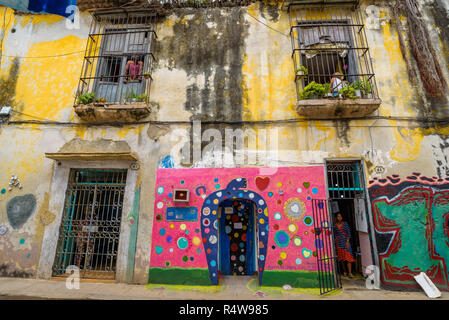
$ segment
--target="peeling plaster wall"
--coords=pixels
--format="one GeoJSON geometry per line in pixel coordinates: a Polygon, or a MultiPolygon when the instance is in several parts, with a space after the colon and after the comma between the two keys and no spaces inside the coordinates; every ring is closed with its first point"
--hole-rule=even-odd
{"type": "MultiPolygon", "coordinates": [[[[155,174],[162,158],[172,154],[176,167],[214,167],[214,161],[210,152],[197,162],[182,163],[180,151],[193,132],[189,124],[176,124],[117,126],[81,126],[72,106],[81,70],[83,54],[88,34],[90,18],[85,12],[81,14],[80,29],[67,30],[64,18],[51,15],[15,15],[13,11],[0,8],[0,21],[6,14],[3,34],[0,87],[1,103],[11,103],[16,111],[10,120],[49,120],[72,123],[76,125],[1,124],[0,129],[2,160],[0,167],[0,190],[7,187],[11,174],[17,174],[24,188],[0,193],[0,224],[8,229],[0,238],[0,275],[37,277],[39,258],[46,249],[42,244],[45,231],[49,226],[56,228],[62,212],[51,206],[56,197],[61,202],[64,196],[51,193],[52,179],[57,163],[44,157],[45,152],[56,152],[65,144],[74,139],[93,141],[103,139],[126,142],[139,158],[140,167],[135,188],[141,187],[138,232],[133,282],[145,283],[147,279],[154,205],[155,174]],[[33,194],[37,205],[20,229],[12,229],[7,216],[7,204],[13,197],[33,194]],[[12,56],[27,57],[17,59],[12,56]]],[[[154,107],[150,119],[162,121],[217,120],[232,121],[286,120],[298,117],[295,111],[296,93],[295,89],[288,14],[272,5],[258,3],[247,7],[197,9],[177,9],[157,24],[156,64],[150,98],[154,107]],[[260,23],[257,19],[269,25],[272,29],[260,23]]],[[[364,158],[369,180],[395,174],[405,177],[417,171],[426,176],[442,178],[448,176],[449,130],[444,126],[423,127],[408,121],[390,120],[371,120],[341,121],[279,122],[269,124],[203,125],[200,132],[217,127],[224,138],[226,128],[252,129],[260,137],[263,131],[276,130],[278,138],[275,142],[279,166],[297,166],[324,163],[325,158],[364,158]],[[386,170],[379,174],[374,170],[377,165],[386,170]]],[[[364,1],[360,9],[364,12],[369,5],[376,4],[380,11],[379,20],[367,26],[366,32],[382,105],[375,114],[394,117],[415,117],[424,115],[430,104],[422,99],[422,89],[409,83],[406,64],[401,54],[396,30],[388,8],[383,1],[364,1]]],[[[439,30],[432,33],[433,44],[439,54],[444,71],[448,73],[448,40],[446,15],[441,13],[444,1],[435,0],[425,13],[431,30],[435,24],[439,30]]],[[[260,157],[252,166],[272,164],[275,158],[264,144],[258,146],[259,141],[249,141],[245,150],[260,157]]],[[[222,154],[231,155],[231,150],[223,148],[222,154]]],[[[236,166],[232,159],[225,165],[236,166]]]]}

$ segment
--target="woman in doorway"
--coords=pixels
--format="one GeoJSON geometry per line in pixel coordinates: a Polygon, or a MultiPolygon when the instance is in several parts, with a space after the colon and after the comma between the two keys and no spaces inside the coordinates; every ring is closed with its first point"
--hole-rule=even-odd
{"type": "Polygon", "coordinates": [[[352,272],[352,262],[355,262],[352,252],[351,243],[350,245],[351,233],[350,228],[347,222],[343,220],[341,213],[336,213],[336,221],[335,226],[336,244],[336,248],[338,260],[344,273],[342,274],[345,276],[353,277],[352,272]]]}

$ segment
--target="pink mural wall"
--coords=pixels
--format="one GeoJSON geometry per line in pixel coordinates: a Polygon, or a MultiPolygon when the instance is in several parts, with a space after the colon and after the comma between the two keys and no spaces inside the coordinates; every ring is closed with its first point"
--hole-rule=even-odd
{"type": "MultiPolygon", "coordinates": [[[[317,271],[315,251],[321,247],[321,243],[316,243],[313,226],[312,199],[326,199],[324,171],[324,166],[310,166],[306,167],[288,167],[278,168],[274,175],[260,175],[260,168],[218,168],[196,169],[157,169],[156,191],[150,267],[167,267],[208,268],[203,243],[209,240],[201,236],[201,211],[204,201],[211,193],[226,189],[228,183],[237,178],[246,178],[247,184],[245,191],[258,193],[265,200],[268,210],[268,245],[265,262],[265,270],[298,270],[317,271]],[[189,203],[174,203],[173,198],[174,189],[188,189],[190,193],[189,203]],[[170,220],[167,214],[167,209],[171,212],[179,213],[186,220],[182,221],[170,220]],[[196,218],[196,221],[188,221],[196,218]]],[[[211,212],[212,216],[219,213],[211,212]]],[[[238,191],[234,196],[238,197],[238,191]]]]}

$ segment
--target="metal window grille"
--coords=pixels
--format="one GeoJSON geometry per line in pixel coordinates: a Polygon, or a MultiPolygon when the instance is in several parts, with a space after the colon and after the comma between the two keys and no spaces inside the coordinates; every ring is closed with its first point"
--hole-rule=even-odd
{"type": "Polygon", "coordinates": [[[332,199],[346,199],[365,198],[365,188],[363,176],[361,169],[360,163],[356,162],[329,162],[327,165],[327,175],[329,198],[332,199]]]}
{"type": "Polygon", "coordinates": [[[62,220],[59,232],[59,238],[53,270],[53,276],[64,276],[68,266],[74,265],[80,269],[80,278],[92,278],[115,279],[117,253],[119,241],[122,210],[127,171],[114,169],[71,169],[62,220]]]}
{"type": "MultiPolygon", "coordinates": [[[[94,93],[99,103],[122,104],[128,102],[148,102],[152,77],[153,66],[155,59],[153,53],[154,42],[157,37],[154,27],[154,23],[158,13],[154,10],[141,8],[137,11],[124,10],[118,11],[94,11],[83,63],[82,71],[76,97],[82,94],[94,93]]],[[[75,104],[79,103],[77,98],[75,104]]]]}
{"type": "Polygon", "coordinates": [[[295,79],[298,97],[301,98],[300,94],[304,87],[313,81],[322,84],[331,83],[334,74],[338,72],[343,75],[339,77],[342,82],[336,82],[329,92],[335,95],[345,86],[353,85],[361,88],[361,94],[358,98],[377,98],[378,94],[363,22],[360,10],[357,10],[357,1],[341,1],[337,4],[323,1],[295,1],[289,6],[290,32],[293,51],[292,55],[295,71],[295,79]],[[304,66],[307,72],[297,71],[304,66]]]}

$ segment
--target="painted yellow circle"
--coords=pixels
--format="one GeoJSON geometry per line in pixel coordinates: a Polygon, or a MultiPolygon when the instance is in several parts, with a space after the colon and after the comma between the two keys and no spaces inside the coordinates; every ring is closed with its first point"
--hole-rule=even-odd
{"type": "Polygon", "coordinates": [[[170,228],[173,229],[174,229],[174,224],[170,224],[170,228]]]}
{"type": "Polygon", "coordinates": [[[229,215],[227,215],[226,218],[228,220],[230,220],[231,216],[229,215]]]}
{"type": "Polygon", "coordinates": [[[264,219],[260,219],[259,221],[261,225],[262,224],[264,223],[264,219]]]}
{"type": "Polygon", "coordinates": [[[236,232],[234,235],[235,238],[238,238],[239,236],[238,232],[237,234],[236,232]]]}
{"type": "Polygon", "coordinates": [[[216,211],[214,209],[212,212],[213,215],[216,215],[216,211]]]}
{"type": "Polygon", "coordinates": [[[282,187],[282,183],[280,182],[278,182],[277,185],[277,187],[282,187]]]}
{"type": "Polygon", "coordinates": [[[264,211],[265,216],[268,216],[268,210],[266,207],[264,211]]]}
{"type": "Polygon", "coordinates": [[[245,226],[244,224],[242,227],[243,230],[246,230],[247,228],[246,224],[245,226]]]}
{"type": "Polygon", "coordinates": [[[181,230],[185,230],[186,229],[186,225],[185,224],[181,224],[180,227],[181,230]]]}
{"type": "Polygon", "coordinates": [[[296,233],[297,229],[297,228],[296,224],[292,224],[294,223],[288,225],[288,231],[292,233],[296,233]]]}
{"type": "Polygon", "coordinates": [[[199,237],[194,237],[192,241],[194,245],[199,246],[201,243],[201,241],[199,237]]]}
{"type": "Polygon", "coordinates": [[[280,254],[280,258],[284,260],[288,257],[287,256],[286,252],[281,252],[280,254]]]}
{"type": "Polygon", "coordinates": [[[213,203],[216,204],[218,204],[218,199],[214,199],[213,203]]]}

